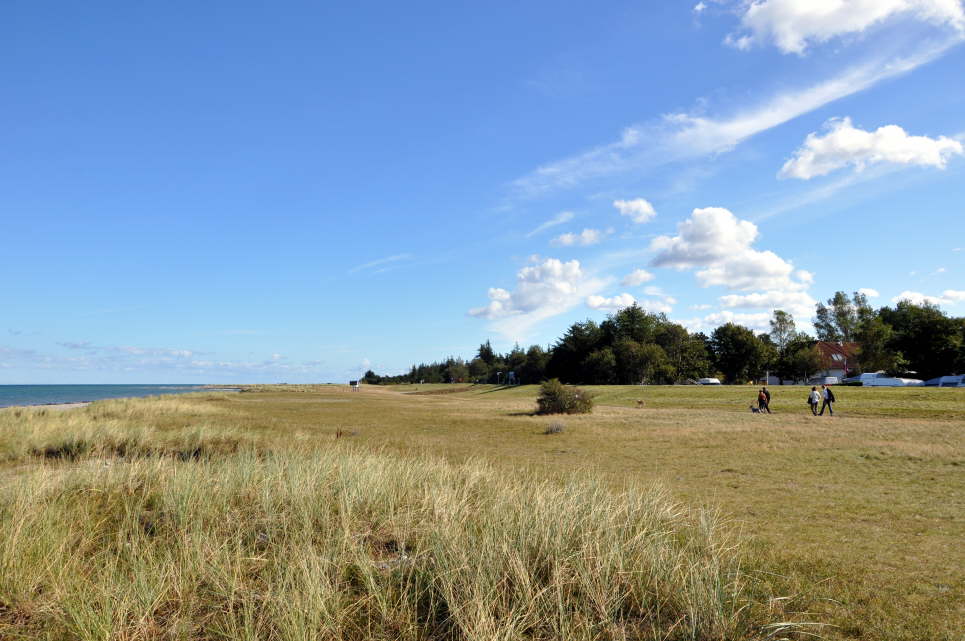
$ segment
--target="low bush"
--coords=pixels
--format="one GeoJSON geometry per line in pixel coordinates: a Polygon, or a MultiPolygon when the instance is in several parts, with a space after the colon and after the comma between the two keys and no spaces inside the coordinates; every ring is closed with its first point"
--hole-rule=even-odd
{"type": "Polygon", "coordinates": [[[593,397],[590,393],[575,387],[564,386],[558,379],[551,379],[542,384],[537,400],[537,414],[580,414],[591,413],[593,406],[593,397]]]}
{"type": "Polygon", "coordinates": [[[547,427],[543,433],[548,435],[552,434],[558,434],[563,432],[565,428],[565,424],[560,421],[552,421],[547,427]]]}

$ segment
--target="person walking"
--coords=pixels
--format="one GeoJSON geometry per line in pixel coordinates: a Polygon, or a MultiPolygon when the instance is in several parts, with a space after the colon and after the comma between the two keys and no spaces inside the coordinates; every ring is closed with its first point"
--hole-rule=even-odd
{"type": "Polygon", "coordinates": [[[760,413],[764,413],[766,411],[770,412],[767,408],[767,399],[764,388],[759,391],[758,398],[758,409],[760,413]]]}
{"type": "Polygon", "coordinates": [[[833,416],[833,409],[832,405],[835,401],[835,397],[829,385],[822,385],[823,390],[822,391],[823,401],[819,415],[823,415],[825,408],[827,408],[830,416],[833,416]]]}
{"type": "Polygon", "coordinates": [[[808,401],[813,415],[818,416],[818,404],[820,400],[820,394],[815,386],[812,386],[812,389],[808,397],[808,401]]]}
{"type": "Polygon", "coordinates": [[[762,390],[765,396],[766,400],[766,404],[765,408],[769,414],[772,413],[769,406],[771,401],[771,394],[765,385],[762,390]]]}

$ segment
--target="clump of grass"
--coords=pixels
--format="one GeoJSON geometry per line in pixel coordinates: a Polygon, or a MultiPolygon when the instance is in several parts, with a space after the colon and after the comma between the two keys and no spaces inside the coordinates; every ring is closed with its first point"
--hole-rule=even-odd
{"type": "Polygon", "coordinates": [[[552,379],[542,383],[537,400],[537,414],[578,414],[591,413],[593,406],[593,396],[588,392],[575,387],[565,386],[557,379],[552,379]]]}
{"type": "Polygon", "coordinates": [[[544,431],[544,434],[549,435],[554,434],[558,434],[563,432],[565,428],[565,424],[561,421],[553,421],[548,425],[544,431]]]}
{"type": "Polygon", "coordinates": [[[455,466],[432,460],[411,461],[386,455],[326,451],[304,456],[234,455],[186,464],[170,458],[138,459],[104,467],[95,461],[32,471],[0,489],[0,637],[95,639],[444,639],[478,641],[497,639],[684,639],[697,640],[755,638],[768,622],[749,618],[747,581],[740,569],[735,541],[714,512],[686,510],[660,490],[635,488],[615,493],[588,479],[558,486],[500,472],[478,463],[455,466]]]}

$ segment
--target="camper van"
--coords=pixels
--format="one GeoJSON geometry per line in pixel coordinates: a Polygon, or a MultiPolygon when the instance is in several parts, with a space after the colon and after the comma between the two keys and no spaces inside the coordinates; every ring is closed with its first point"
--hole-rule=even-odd
{"type": "Polygon", "coordinates": [[[903,387],[924,386],[924,381],[917,379],[889,377],[884,371],[870,373],[863,373],[857,376],[845,378],[842,382],[845,384],[858,385],[871,387],[875,386],[886,387],[903,387]]]}

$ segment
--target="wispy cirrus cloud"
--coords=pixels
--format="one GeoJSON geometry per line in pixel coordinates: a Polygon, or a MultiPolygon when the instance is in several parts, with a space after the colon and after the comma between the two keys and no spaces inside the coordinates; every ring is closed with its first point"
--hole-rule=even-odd
{"type": "Polygon", "coordinates": [[[389,265],[413,259],[413,255],[408,253],[401,253],[373,260],[356,266],[349,269],[347,273],[352,274],[367,270],[381,271],[374,268],[383,268],[389,265]]]}
{"type": "Polygon", "coordinates": [[[873,57],[845,69],[833,77],[809,86],[780,92],[729,115],[709,115],[690,113],[672,113],[655,120],[626,127],[618,139],[566,158],[547,163],[510,183],[510,198],[529,199],[576,187],[591,181],[632,171],[640,171],[675,162],[724,153],[750,138],[838,100],[868,89],[883,81],[897,77],[939,58],[963,41],[963,35],[957,34],[937,42],[925,42],[909,55],[888,57],[873,57]]]}
{"type": "Polygon", "coordinates": [[[528,233],[526,234],[526,238],[532,237],[552,228],[566,223],[570,221],[574,218],[574,213],[570,211],[564,211],[559,213],[549,220],[539,225],[528,233]]]}

